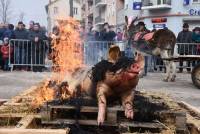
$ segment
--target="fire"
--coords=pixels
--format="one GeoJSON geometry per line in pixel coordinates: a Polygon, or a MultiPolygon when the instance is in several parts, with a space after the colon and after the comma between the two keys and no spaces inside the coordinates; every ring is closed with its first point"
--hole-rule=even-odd
{"type": "Polygon", "coordinates": [[[51,88],[49,86],[49,81],[46,81],[43,86],[39,89],[34,97],[32,102],[32,106],[35,108],[38,108],[40,106],[45,102],[53,100],[55,96],[55,91],[51,88]]]}
{"type": "Polygon", "coordinates": [[[77,83],[76,80],[72,79],[71,74],[78,68],[84,67],[83,66],[83,52],[82,54],[83,49],[82,44],[83,44],[80,38],[79,27],[80,24],[75,20],[72,18],[70,18],[66,20],[58,20],[59,26],[59,31],[60,31],[58,39],[53,39],[52,44],[53,54],[54,60],[53,58],[54,64],[52,76],[50,80],[46,81],[44,85],[40,91],[38,93],[33,102],[33,105],[41,106],[44,102],[49,101],[55,99],[56,89],[53,87],[49,86],[49,82],[52,81],[56,82],[56,86],[67,80],[70,86],[66,87],[59,87],[61,88],[65,88],[66,92],[65,90],[61,95],[62,98],[66,98],[73,94],[73,92],[75,85],[74,83],[77,83]]]}
{"type": "Polygon", "coordinates": [[[59,41],[53,41],[53,48],[54,52],[55,62],[56,67],[54,69],[54,73],[55,71],[58,77],[59,74],[59,78],[56,79],[59,81],[63,81],[65,77],[73,72],[78,68],[82,67],[83,63],[82,61],[83,57],[82,52],[82,43],[80,38],[80,34],[78,30],[79,23],[73,19],[71,18],[67,19],[69,20],[60,20],[59,23],[60,37],[59,41]]]}

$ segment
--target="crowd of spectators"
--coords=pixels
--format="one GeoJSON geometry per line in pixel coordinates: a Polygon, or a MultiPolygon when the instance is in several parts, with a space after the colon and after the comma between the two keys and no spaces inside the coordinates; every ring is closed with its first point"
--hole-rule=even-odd
{"type": "MultiPolygon", "coordinates": [[[[46,45],[42,44],[44,40],[51,41],[51,38],[56,38],[59,34],[59,27],[54,27],[50,36],[49,37],[46,35],[46,31],[44,27],[41,27],[39,23],[35,23],[34,21],[30,21],[28,29],[23,22],[19,22],[15,27],[13,24],[0,24],[0,68],[4,70],[9,70],[9,58],[11,58],[10,61],[21,66],[15,66],[14,69],[19,70],[28,70],[31,68],[24,64],[36,64],[40,66],[33,66],[33,71],[37,71],[41,72],[44,68],[43,66],[45,61],[45,57],[46,45]],[[8,44],[10,39],[16,39],[14,46],[8,44]],[[21,42],[18,40],[27,40],[27,42],[21,42]],[[11,54],[11,57],[8,56],[11,54]]],[[[119,41],[127,41],[126,31],[127,31],[126,27],[122,28],[124,29],[119,28],[115,29],[114,25],[109,25],[108,23],[104,23],[100,29],[96,27],[91,27],[86,34],[84,27],[80,27],[80,37],[86,41],[86,42],[91,41],[100,41],[100,42],[104,41],[108,42],[119,41]]],[[[192,32],[189,29],[189,25],[186,23],[184,23],[182,31],[178,34],[177,39],[177,43],[200,43],[200,27],[195,27],[192,32]]],[[[200,47],[196,47],[191,49],[188,47],[188,51],[183,47],[179,46],[179,54],[184,55],[190,54],[194,54],[193,51],[197,52],[198,49],[200,52],[200,47]]],[[[97,49],[91,47],[87,49],[89,56],[91,52],[97,54],[101,53],[101,55],[106,55],[107,48],[102,48],[106,51],[99,50],[95,50],[97,49]]],[[[147,31],[144,22],[138,22],[141,26],[140,30],[143,32],[147,31]]],[[[193,67],[196,63],[194,61],[190,62],[187,62],[187,67],[188,65],[187,72],[192,71],[190,70],[191,62],[193,67]]],[[[179,70],[181,73],[183,70],[183,63],[181,60],[179,70]]],[[[163,62],[154,57],[156,60],[152,60],[155,64],[163,62]]],[[[123,55],[129,50],[121,50],[125,53],[122,53],[123,55]]],[[[112,43],[108,43],[109,46],[112,43]]],[[[198,54],[200,53],[195,53],[198,54]]]]}
{"type": "MultiPolygon", "coordinates": [[[[182,43],[179,46],[178,50],[180,55],[198,55],[200,50],[200,48],[197,46],[191,45],[185,46],[189,43],[200,43],[200,27],[195,27],[191,32],[189,29],[189,25],[188,23],[184,23],[183,26],[183,30],[180,32],[179,33],[177,37],[177,43],[182,43]]],[[[189,73],[191,70],[191,62],[193,67],[194,65],[195,67],[196,62],[194,61],[188,61],[187,64],[187,68],[186,68],[189,73]]],[[[179,71],[180,73],[183,72],[183,61],[180,61],[179,64],[179,71]]]]}
{"type": "MultiPolygon", "coordinates": [[[[44,45],[40,45],[42,41],[47,39],[45,27],[41,27],[39,23],[35,23],[34,21],[30,21],[28,29],[26,26],[23,22],[20,21],[15,27],[13,24],[0,24],[0,68],[6,71],[10,70],[9,69],[8,64],[9,58],[12,59],[10,61],[15,63],[16,64],[20,65],[25,64],[23,65],[25,66],[15,66],[14,69],[19,70],[28,70],[31,68],[30,67],[24,65],[28,64],[32,61],[33,63],[42,64],[44,63],[44,45]],[[16,40],[13,45],[9,45],[9,41],[13,39],[17,39],[16,40]],[[9,52],[11,56],[9,57],[9,56],[9,52]]],[[[35,66],[37,67],[33,67],[33,71],[42,71],[43,67],[39,67],[35,66]]]]}

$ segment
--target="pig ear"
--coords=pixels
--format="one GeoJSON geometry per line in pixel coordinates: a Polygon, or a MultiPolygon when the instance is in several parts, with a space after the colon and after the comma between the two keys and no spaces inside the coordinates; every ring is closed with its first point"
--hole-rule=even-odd
{"type": "Polygon", "coordinates": [[[125,22],[128,27],[128,18],[129,17],[125,16],[125,22]]]}
{"type": "Polygon", "coordinates": [[[140,66],[141,70],[144,69],[144,63],[145,65],[144,56],[140,53],[138,51],[135,57],[135,59],[136,63],[140,66]]]}

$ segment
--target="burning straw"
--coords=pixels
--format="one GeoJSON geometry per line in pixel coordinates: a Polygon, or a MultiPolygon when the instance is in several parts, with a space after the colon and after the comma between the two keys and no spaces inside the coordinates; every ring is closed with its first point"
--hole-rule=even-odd
{"type": "MultiPolygon", "coordinates": [[[[56,94],[55,88],[49,86],[49,81],[54,81],[56,86],[62,83],[64,81],[66,81],[70,84],[64,89],[69,91],[67,91],[67,93],[72,93],[77,82],[76,80],[72,79],[71,74],[83,66],[83,63],[82,42],[80,38],[79,27],[80,24],[75,20],[72,18],[70,18],[66,20],[58,20],[59,26],[59,37],[55,39],[53,39],[52,44],[52,55],[53,59],[52,59],[54,64],[52,76],[44,85],[33,101],[34,106],[38,106],[43,104],[44,102],[53,100],[55,98],[56,94]]],[[[61,96],[64,98],[70,97],[67,95],[61,96]]]]}

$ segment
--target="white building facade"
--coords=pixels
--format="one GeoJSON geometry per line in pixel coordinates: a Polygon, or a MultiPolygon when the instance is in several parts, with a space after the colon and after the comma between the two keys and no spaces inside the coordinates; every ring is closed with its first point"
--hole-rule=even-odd
{"type": "Polygon", "coordinates": [[[173,31],[176,35],[182,30],[183,23],[186,22],[190,25],[190,30],[191,30],[195,27],[200,27],[200,0],[126,0],[125,5],[126,12],[125,14],[130,17],[134,17],[138,16],[140,21],[144,21],[148,29],[152,30],[153,29],[158,29],[167,27],[168,28],[173,31]],[[142,2],[142,5],[141,10],[134,10],[133,8],[134,3],[139,3],[142,2]]]}
{"type": "Polygon", "coordinates": [[[81,0],[73,0],[73,3],[71,6],[70,4],[70,0],[50,0],[48,5],[46,6],[47,14],[48,18],[47,16],[48,24],[48,31],[51,31],[54,26],[57,25],[57,20],[63,20],[67,19],[70,15],[70,9],[72,5],[73,5],[73,18],[75,18],[75,19],[80,21],[82,20],[81,11],[82,11],[81,8],[81,0]]]}

